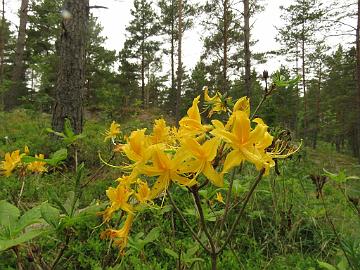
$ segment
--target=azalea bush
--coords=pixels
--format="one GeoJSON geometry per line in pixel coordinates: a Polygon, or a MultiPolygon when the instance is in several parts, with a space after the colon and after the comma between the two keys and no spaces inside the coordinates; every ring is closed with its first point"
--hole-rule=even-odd
{"type": "MultiPolygon", "coordinates": [[[[177,127],[168,127],[164,119],[155,120],[152,131],[141,129],[133,131],[128,137],[122,134],[120,125],[113,121],[104,140],[111,140],[114,146],[114,151],[126,156],[128,161],[123,164],[107,164],[122,171],[115,187],[109,187],[106,194],[110,202],[102,214],[105,223],[109,223],[115,216],[123,222],[121,228],[109,228],[102,233],[101,238],[110,238],[119,249],[121,254],[125,256],[132,227],[138,215],[148,208],[161,210],[168,201],[197,243],[211,258],[212,269],[216,269],[218,256],[224,251],[241,219],[248,203],[260,181],[276,166],[276,160],[287,158],[298,150],[300,146],[294,146],[290,141],[271,135],[268,127],[262,119],[256,116],[257,109],[251,114],[249,98],[243,97],[233,103],[231,98],[223,96],[217,91],[211,98],[206,87],[204,91],[205,117],[204,122],[199,108],[200,96],[195,98],[186,115],[179,122],[177,127]],[[244,164],[250,164],[258,173],[244,197],[240,199],[233,196],[235,175],[241,174],[244,164]],[[197,224],[191,224],[185,213],[174,199],[175,185],[192,195],[197,224]],[[208,213],[214,213],[212,220],[207,217],[208,213]]],[[[274,88],[266,89],[262,103],[274,88]]]]}

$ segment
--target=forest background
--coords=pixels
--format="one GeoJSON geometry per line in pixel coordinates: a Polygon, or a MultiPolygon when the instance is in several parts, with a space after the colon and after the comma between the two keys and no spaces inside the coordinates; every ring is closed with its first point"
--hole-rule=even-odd
{"type": "MultiPolygon", "coordinates": [[[[256,199],[249,212],[250,222],[239,230],[248,244],[235,243],[226,254],[235,265],[247,264],[256,269],[267,264],[274,269],[293,269],[295,259],[287,261],[292,256],[300,258],[306,267],[320,267],[318,261],[339,264],[344,256],[349,269],[360,263],[359,235],[353,229],[359,221],[359,191],[350,174],[359,174],[360,150],[360,1],[294,0],[290,1],[230,0],[158,0],[116,1],[114,6],[105,1],[61,1],[39,0],[6,1],[1,0],[0,55],[0,155],[29,145],[36,153],[52,154],[61,143],[54,141],[45,129],[64,133],[64,124],[69,118],[74,134],[85,134],[77,149],[81,155],[78,159],[85,163],[89,171],[95,171],[97,176],[91,179],[91,189],[81,201],[82,207],[94,200],[104,200],[107,182],[98,183],[95,179],[116,177],[112,171],[100,166],[96,152],[109,150],[109,145],[103,145],[101,136],[113,119],[120,123],[125,134],[135,128],[149,127],[151,121],[161,116],[175,126],[198,95],[202,96],[204,87],[208,87],[211,97],[217,92],[234,100],[244,96],[249,97],[252,109],[263,102],[264,91],[274,86],[271,96],[256,113],[276,132],[287,131],[293,140],[304,143],[299,155],[282,168],[289,176],[283,178],[282,194],[277,197],[272,193],[271,202],[284,199],[280,208],[270,214],[256,208],[256,199]],[[103,35],[102,18],[114,13],[115,8],[130,8],[130,11],[115,11],[117,15],[130,14],[127,25],[112,26],[109,39],[103,35]],[[322,192],[319,182],[323,176],[332,183],[329,187],[329,203],[340,200],[339,206],[334,207],[333,222],[324,202],[315,203],[322,192]],[[272,227],[252,242],[257,222],[262,222],[272,227]],[[276,232],[277,247],[269,247],[268,237],[276,232]],[[310,178],[314,180],[316,195],[306,204],[312,184],[310,178]],[[266,10],[266,5],[279,7],[279,17],[266,10]],[[300,217],[305,208],[312,209],[306,222],[300,217]],[[265,25],[276,22],[274,34],[265,25]],[[344,246],[353,246],[354,260],[344,246]],[[344,214],[349,221],[348,227],[344,225],[340,214],[344,214]],[[250,254],[238,257],[237,251],[245,249],[250,254]],[[272,262],[276,253],[287,259],[272,262]],[[320,247],[321,252],[312,256],[313,247],[320,247]],[[303,208],[293,209],[294,203],[300,201],[303,208]],[[257,252],[263,256],[259,261],[253,261],[257,252]],[[286,229],[284,223],[287,218],[292,227],[286,229]],[[302,237],[311,242],[303,247],[302,237]],[[306,186],[293,180],[307,181],[306,186]],[[276,81],[293,82],[275,85],[276,81]],[[352,238],[356,240],[350,244],[346,241],[352,238]],[[97,167],[102,169],[99,177],[97,167]],[[324,209],[315,214],[317,208],[324,209]],[[70,23],[76,17],[76,24],[70,23]]],[[[138,265],[149,263],[166,268],[166,256],[170,256],[179,268],[194,267],[199,260],[188,261],[169,252],[164,252],[162,259],[151,261],[134,256],[120,261],[138,265]]],[[[21,184],[12,182],[11,177],[4,180],[5,186],[0,198],[14,202],[21,184]]],[[[47,198],[41,196],[33,200],[36,187],[28,181],[23,195],[24,210],[47,198]]],[[[108,258],[101,260],[103,253],[98,250],[97,260],[77,262],[82,267],[116,265],[119,261],[110,259],[110,249],[106,249],[108,258]]],[[[70,265],[73,259],[70,254],[77,244],[67,244],[59,259],[53,253],[55,267],[61,259],[70,265]]],[[[103,244],[98,239],[87,236],[97,249],[103,244]]],[[[3,265],[14,265],[19,256],[15,251],[13,259],[3,265]]],[[[68,157],[66,174],[71,172],[72,159],[68,157]]],[[[46,174],[44,181],[53,181],[53,174],[46,174]]],[[[41,190],[46,185],[37,178],[36,183],[41,190]]],[[[66,184],[60,183],[61,189],[66,190],[66,184]]],[[[176,247],[182,252],[181,243],[176,247]]],[[[272,186],[269,194],[277,188],[272,186]]],[[[44,243],[47,251],[52,249],[44,243]]],[[[189,257],[197,255],[197,250],[189,257]]]]}

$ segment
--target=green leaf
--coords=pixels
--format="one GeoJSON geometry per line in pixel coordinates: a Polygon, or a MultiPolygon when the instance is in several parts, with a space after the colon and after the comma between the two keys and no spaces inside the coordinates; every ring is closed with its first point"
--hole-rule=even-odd
{"type": "Polygon", "coordinates": [[[320,268],[330,270],[337,270],[337,268],[325,262],[319,261],[317,261],[320,267],[320,268]]]}
{"type": "Polygon", "coordinates": [[[193,247],[189,248],[184,256],[185,257],[189,258],[193,256],[194,256],[194,254],[198,251],[199,247],[199,245],[194,245],[193,247]]]}
{"type": "Polygon", "coordinates": [[[50,160],[47,160],[47,161],[50,165],[55,166],[59,164],[59,162],[60,162],[66,159],[68,154],[67,149],[63,148],[55,152],[52,156],[50,160]]]}
{"type": "Polygon", "coordinates": [[[163,250],[169,255],[176,259],[178,259],[179,255],[174,251],[170,249],[166,248],[163,250]]]}
{"type": "Polygon", "coordinates": [[[5,227],[12,228],[14,227],[20,215],[20,213],[19,209],[15,206],[11,204],[4,200],[0,201],[0,225],[5,227]]]}
{"type": "Polygon", "coordinates": [[[70,215],[72,214],[72,211],[77,207],[78,203],[78,202],[74,205],[73,205],[75,198],[76,200],[75,196],[75,192],[73,191],[69,191],[68,194],[68,196],[64,204],[64,208],[65,208],[67,213],[70,215]],[[73,208],[74,206],[74,209],[73,208]]]}
{"type": "Polygon", "coordinates": [[[29,163],[37,161],[45,162],[50,165],[53,166],[57,166],[59,163],[67,158],[67,149],[61,149],[57,151],[52,155],[52,158],[48,159],[43,159],[37,158],[30,156],[24,156],[21,158],[22,162],[27,163],[29,163]]]}
{"type": "Polygon", "coordinates": [[[40,210],[42,205],[39,205],[29,210],[22,215],[18,221],[16,225],[16,234],[21,232],[24,228],[30,225],[35,223],[39,223],[42,221],[41,218],[41,210],[40,210]]]}
{"type": "Polygon", "coordinates": [[[152,229],[145,238],[144,240],[145,244],[152,242],[158,238],[161,231],[160,227],[156,227],[152,229]]]}
{"type": "Polygon", "coordinates": [[[57,132],[50,128],[46,128],[45,130],[49,133],[52,133],[60,137],[63,137],[64,139],[65,135],[66,134],[59,132],[57,132]]]}
{"type": "Polygon", "coordinates": [[[64,128],[64,133],[66,137],[70,138],[74,136],[75,135],[72,129],[71,122],[68,118],[65,119],[64,128]]]}
{"type": "Polygon", "coordinates": [[[53,207],[48,203],[45,203],[41,205],[41,215],[44,220],[55,228],[57,228],[59,224],[60,218],[60,212],[57,208],[53,207]]]}
{"type": "Polygon", "coordinates": [[[45,229],[35,229],[37,230],[32,230],[25,233],[13,239],[0,240],[0,251],[3,251],[10,248],[24,243],[49,231],[45,229]]]}

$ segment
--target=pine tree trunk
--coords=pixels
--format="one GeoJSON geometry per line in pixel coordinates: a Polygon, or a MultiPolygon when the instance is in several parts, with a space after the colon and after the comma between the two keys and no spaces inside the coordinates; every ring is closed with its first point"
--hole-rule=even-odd
{"type": "Polygon", "coordinates": [[[175,113],[176,117],[176,120],[177,124],[180,119],[180,106],[181,100],[182,80],[182,31],[183,31],[182,27],[183,5],[183,1],[179,0],[178,5],[178,56],[178,67],[177,74],[178,72],[177,83],[176,104],[176,109],[175,113]]]}
{"type": "Polygon", "coordinates": [[[305,22],[303,20],[302,27],[302,37],[301,44],[302,56],[301,54],[302,60],[302,76],[303,92],[304,110],[304,136],[308,135],[307,134],[307,104],[306,85],[306,81],[305,74],[306,76],[305,63],[305,41],[304,24],[305,22]]]}
{"type": "Polygon", "coordinates": [[[12,109],[21,103],[19,98],[26,94],[26,89],[24,83],[24,53],[26,38],[26,27],[28,19],[28,8],[29,0],[22,0],[20,10],[20,21],[16,46],[15,54],[14,67],[12,77],[12,81],[10,89],[4,94],[4,108],[7,112],[12,109]]]}
{"type": "MultiPolygon", "coordinates": [[[[0,33],[0,85],[2,85],[4,80],[4,60],[5,40],[5,0],[2,0],[2,13],[0,33]]],[[[3,108],[4,104],[4,98],[3,93],[0,93],[0,110],[3,108]]]]}
{"type": "Polygon", "coordinates": [[[358,150],[357,150],[359,162],[360,162],[360,112],[360,0],[358,0],[358,11],[357,20],[356,39],[356,77],[357,97],[358,116],[357,135],[357,144],[358,150]]]}
{"type": "Polygon", "coordinates": [[[147,108],[146,100],[145,85],[145,58],[144,41],[144,37],[143,40],[141,47],[141,54],[142,52],[141,59],[141,92],[142,96],[143,108],[147,108]]]}
{"type": "Polygon", "coordinates": [[[322,75],[322,65],[320,62],[319,69],[318,86],[316,98],[316,125],[313,136],[313,144],[312,146],[315,150],[317,146],[317,141],[319,132],[320,124],[320,97],[321,93],[322,75]]]}
{"type": "Polygon", "coordinates": [[[249,0],[245,0],[243,1],[244,5],[244,46],[245,66],[245,88],[246,94],[250,99],[251,95],[251,62],[250,41],[250,27],[249,23],[250,15],[249,4],[249,0]]]}
{"type": "Polygon", "coordinates": [[[223,93],[227,93],[228,92],[227,77],[227,69],[228,65],[227,61],[228,55],[227,57],[228,45],[228,0],[225,0],[223,6],[223,31],[223,83],[222,87],[223,87],[222,91],[223,93]]]}
{"type": "MultiPolygon", "coordinates": [[[[171,24],[171,57],[171,85],[170,102],[170,106],[171,106],[175,103],[173,103],[176,99],[176,94],[175,77],[175,33],[175,29],[174,6],[174,0],[171,0],[171,7],[172,5],[171,13],[172,11],[171,16],[172,19],[171,24]]],[[[172,111],[173,115],[176,116],[175,113],[175,111],[172,111]]],[[[171,110],[173,110],[172,107],[171,110]]]]}
{"type": "Polygon", "coordinates": [[[75,133],[81,133],[83,126],[83,99],[85,84],[85,53],[89,6],[89,0],[66,0],[64,4],[65,9],[69,11],[69,15],[64,16],[62,23],[62,27],[60,41],[60,56],[58,76],[55,92],[55,104],[53,109],[52,126],[55,131],[63,131],[65,118],[70,120],[75,133]]]}

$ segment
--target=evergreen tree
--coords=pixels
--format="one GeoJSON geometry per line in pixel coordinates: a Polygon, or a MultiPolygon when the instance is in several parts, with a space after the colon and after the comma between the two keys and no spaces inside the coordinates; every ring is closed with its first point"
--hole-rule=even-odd
{"type": "Polygon", "coordinates": [[[15,51],[14,67],[12,72],[11,85],[9,89],[5,92],[4,103],[4,110],[10,110],[14,108],[21,103],[20,98],[26,95],[25,75],[24,60],[24,55],[26,36],[26,27],[28,20],[28,14],[29,0],[21,0],[21,4],[19,12],[19,16],[20,20],[19,25],[18,34],[15,51]]]}
{"type": "Polygon", "coordinates": [[[159,50],[160,42],[153,38],[159,33],[160,27],[157,14],[155,12],[152,6],[152,2],[147,0],[134,0],[134,7],[131,11],[133,18],[130,22],[129,26],[125,29],[128,31],[129,35],[124,45],[124,51],[129,62],[135,62],[140,70],[141,90],[141,99],[145,108],[149,107],[149,93],[145,83],[147,70],[149,71],[151,64],[157,59],[156,54],[159,50]]]}
{"type": "Polygon", "coordinates": [[[278,38],[281,42],[284,48],[282,52],[290,56],[290,60],[295,60],[295,65],[296,74],[299,74],[299,59],[301,59],[302,92],[303,100],[304,117],[303,124],[304,133],[306,136],[307,128],[307,110],[308,108],[306,90],[307,78],[308,58],[309,54],[314,50],[313,46],[316,42],[315,38],[316,34],[322,29],[321,22],[324,15],[324,11],[319,0],[295,0],[292,4],[287,7],[281,7],[282,12],[281,16],[285,24],[279,29],[279,36],[278,38]]]}
{"type": "Polygon", "coordinates": [[[203,39],[204,45],[204,52],[202,56],[202,60],[205,61],[212,79],[212,86],[224,93],[228,91],[229,85],[229,79],[230,75],[240,68],[244,64],[239,59],[239,50],[241,47],[241,43],[243,40],[242,27],[240,23],[240,17],[234,6],[230,1],[226,0],[219,1],[215,0],[209,0],[202,8],[206,16],[203,24],[207,34],[203,39]]]}

